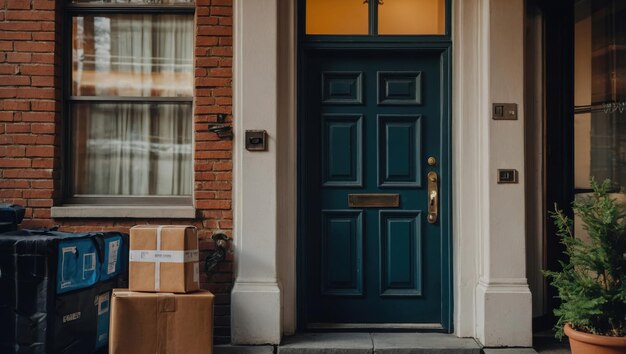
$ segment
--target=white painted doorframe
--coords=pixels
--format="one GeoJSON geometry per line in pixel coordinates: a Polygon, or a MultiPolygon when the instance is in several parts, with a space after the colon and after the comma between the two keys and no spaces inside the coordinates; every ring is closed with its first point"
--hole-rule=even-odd
{"type": "MultiPolygon", "coordinates": [[[[526,279],[525,254],[523,64],[524,0],[453,0],[453,132],[453,198],[454,320],[455,334],[462,337],[475,337],[487,346],[531,346],[531,298],[526,279]],[[519,120],[511,122],[493,121],[490,117],[492,102],[519,103],[519,120]],[[515,185],[500,185],[495,182],[497,168],[514,168],[519,171],[520,183],[515,185]]],[[[294,0],[234,0],[234,15],[234,228],[236,279],[231,298],[232,342],[239,344],[279,344],[282,335],[294,333],[296,326],[296,165],[296,61],[296,10],[294,0]],[[269,137],[269,149],[265,152],[249,152],[244,149],[243,139],[246,129],[266,129],[269,137]]]]}

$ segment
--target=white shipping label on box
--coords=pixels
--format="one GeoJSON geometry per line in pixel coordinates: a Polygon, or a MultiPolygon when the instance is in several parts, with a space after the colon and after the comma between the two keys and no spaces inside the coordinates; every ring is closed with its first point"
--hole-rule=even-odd
{"type": "Polygon", "coordinates": [[[109,311],[110,297],[109,292],[107,292],[102,294],[97,297],[98,315],[102,315],[108,312],[109,311]]]}
{"type": "Polygon", "coordinates": [[[130,262],[158,262],[181,263],[198,262],[199,258],[199,254],[198,250],[177,251],[155,250],[130,250],[130,262]]]}
{"type": "Polygon", "coordinates": [[[118,258],[118,252],[120,241],[116,240],[109,243],[108,255],[109,255],[108,263],[107,268],[107,274],[111,274],[115,272],[118,258]]]}

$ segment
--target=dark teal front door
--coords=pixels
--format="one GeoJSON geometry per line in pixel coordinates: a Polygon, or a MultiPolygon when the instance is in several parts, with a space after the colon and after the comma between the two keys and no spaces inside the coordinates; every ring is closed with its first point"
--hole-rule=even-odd
{"type": "Polygon", "coordinates": [[[303,156],[306,161],[301,172],[306,175],[301,178],[303,217],[302,244],[306,251],[302,268],[306,281],[304,294],[306,326],[314,327],[336,324],[370,327],[374,324],[419,324],[423,327],[449,329],[449,239],[449,193],[443,172],[448,171],[447,65],[442,51],[327,51],[309,52],[304,62],[305,71],[301,91],[305,96],[301,124],[303,156]],[[435,194],[428,189],[428,172],[437,173],[435,194]],[[430,202],[436,207],[437,219],[433,224],[427,220],[430,202]]]}

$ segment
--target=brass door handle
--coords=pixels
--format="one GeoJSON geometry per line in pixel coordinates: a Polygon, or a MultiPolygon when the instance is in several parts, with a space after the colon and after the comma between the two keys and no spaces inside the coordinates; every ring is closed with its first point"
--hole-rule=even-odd
{"type": "Polygon", "coordinates": [[[438,218],[438,203],[439,199],[438,186],[438,176],[436,172],[432,171],[427,174],[428,184],[428,210],[427,221],[432,224],[436,223],[438,218]]]}

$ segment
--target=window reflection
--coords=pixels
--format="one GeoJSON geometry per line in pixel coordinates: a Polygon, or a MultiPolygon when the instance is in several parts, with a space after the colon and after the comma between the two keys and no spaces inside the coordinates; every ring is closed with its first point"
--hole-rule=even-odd
{"type": "Polygon", "coordinates": [[[73,63],[72,96],[162,96],[177,97],[193,95],[193,17],[184,15],[158,15],[142,14],[140,15],[114,15],[78,16],[73,18],[73,35],[72,57],[73,63]]]}
{"type": "Polygon", "coordinates": [[[193,14],[84,14],[72,16],[72,84],[70,101],[71,131],[71,196],[76,197],[100,197],[190,196],[192,189],[192,140],[193,124],[191,99],[193,95],[193,14]]]}
{"type": "Polygon", "coordinates": [[[576,107],[575,122],[575,187],[582,192],[589,188],[589,180],[592,176],[599,180],[609,178],[614,181],[616,189],[626,186],[626,20],[626,2],[618,0],[584,0],[576,3],[575,44],[575,103],[576,107]]]}
{"type": "Polygon", "coordinates": [[[74,118],[72,127],[73,149],[75,192],[81,195],[116,195],[135,196],[158,195],[191,195],[192,187],[192,137],[191,104],[107,104],[84,104],[74,104],[72,114],[74,118]]]}

